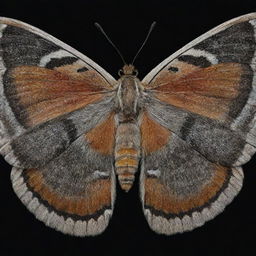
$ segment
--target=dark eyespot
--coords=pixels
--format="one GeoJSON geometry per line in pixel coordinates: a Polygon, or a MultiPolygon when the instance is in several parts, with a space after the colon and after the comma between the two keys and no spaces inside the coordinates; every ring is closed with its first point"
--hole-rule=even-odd
{"type": "Polygon", "coordinates": [[[169,71],[174,72],[178,72],[179,69],[176,67],[171,66],[171,67],[168,68],[169,71]]]}
{"type": "Polygon", "coordinates": [[[89,70],[85,67],[83,67],[79,69],[78,68],[77,72],[84,72],[89,70]]]}
{"type": "Polygon", "coordinates": [[[68,65],[70,65],[77,61],[78,59],[75,57],[64,57],[60,58],[51,58],[49,62],[45,65],[46,68],[51,69],[52,69],[68,65]]]}

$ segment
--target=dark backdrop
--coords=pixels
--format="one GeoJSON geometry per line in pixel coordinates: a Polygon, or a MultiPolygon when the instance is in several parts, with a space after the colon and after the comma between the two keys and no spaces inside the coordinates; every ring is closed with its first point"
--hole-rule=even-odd
{"type": "MultiPolygon", "coordinates": [[[[11,168],[1,157],[0,168],[0,255],[46,255],[52,253],[59,255],[138,255],[241,255],[256,255],[256,226],[254,206],[256,202],[256,156],[249,163],[244,166],[245,177],[243,189],[232,204],[228,206],[224,212],[202,227],[187,233],[168,237],[157,234],[150,230],[143,215],[138,194],[138,181],[127,195],[118,187],[114,214],[106,231],[101,235],[96,237],[82,238],[71,237],[52,230],[36,219],[22,204],[12,190],[9,176],[11,168]]],[[[24,1],[0,0],[0,16],[15,18],[36,26],[62,40],[88,56],[117,78],[117,71],[123,64],[112,48],[104,38],[95,28],[93,22],[98,21],[118,46],[127,60],[131,60],[144,38],[150,24],[155,20],[157,25],[149,41],[136,62],[140,78],[144,77],[154,66],[187,43],[208,30],[221,23],[237,16],[256,11],[256,0],[228,1],[162,1],[158,0],[136,1],[101,1],[97,0],[85,1],[46,1],[40,0],[24,1]]]]}

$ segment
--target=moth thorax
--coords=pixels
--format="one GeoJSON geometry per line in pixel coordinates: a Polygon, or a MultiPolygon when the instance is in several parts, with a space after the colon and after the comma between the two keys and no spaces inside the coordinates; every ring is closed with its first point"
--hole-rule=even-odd
{"type": "Polygon", "coordinates": [[[140,155],[140,131],[138,126],[134,123],[121,123],[117,128],[116,136],[115,153],[115,169],[118,176],[119,183],[122,189],[128,192],[132,186],[135,178],[135,172],[137,172],[140,155]]]}
{"type": "Polygon", "coordinates": [[[139,82],[137,78],[133,76],[123,76],[120,80],[120,82],[117,94],[119,105],[120,113],[123,118],[132,119],[137,117],[139,109],[138,102],[140,94],[139,86],[139,82]]]}

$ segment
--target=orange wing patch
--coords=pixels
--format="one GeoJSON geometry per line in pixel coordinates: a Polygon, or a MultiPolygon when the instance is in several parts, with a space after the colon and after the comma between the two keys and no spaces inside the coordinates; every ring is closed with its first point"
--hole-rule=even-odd
{"type": "Polygon", "coordinates": [[[111,206],[111,183],[110,179],[99,179],[91,182],[86,185],[83,193],[79,197],[63,196],[59,194],[48,186],[46,184],[42,174],[39,170],[35,169],[28,169],[24,171],[27,178],[27,182],[28,186],[32,188],[33,191],[39,194],[42,200],[44,200],[51,206],[57,210],[63,212],[70,214],[73,214],[81,216],[92,215],[96,213],[105,207],[111,206]]]}
{"type": "Polygon", "coordinates": [[[168,143],[169,138],[171,134],[170,131],[165,128],[150,118],[147,113],[143,113],[142,120],[140,128],[141,129],[142,147],[144,151],[145,155],[147,155],[151,153],[160,149],[168,143]]]}
{"type": "Polygon", "coordinates": [[[233,100],[237,98],[240,92],[241,77],[246,71],[241,64],[233,63],[224,63],[215,65],[205,68],[196,67],[190,64],[187,64],[183,62],[176,61],[175,67],[179,68],[179,72],[163,71],[160,74],[154,81],[150,87],[155,91],[155,96],[162,101],[189,111],[214,119],[225,120],[227,119],[230,106],[233,100]]]}
{"type": "Polygon", "coordinates": [[[111,113],[108,119],[107,119],[94,128],[86,134],[86,138],[89,142],[90,146],[96,151],[100,153],[105,155],[109,155],[113,153],[115,140],[116,126],[115,127],[114,113],[111,113]]]}
{"type": "Polygon", "coordinates": [[[71,76],[71,72],[64,73],[56,70],[51,70],[43,67],[27,66],[20,66],[15,68],[11,72],[11,77],[15,87],[14,94],[9,96],[17,98],[19,103],[26,112],[26,124],[29,126],[33,126],[46,121],[86,106],[103,98],[103,92],[106,88],[102,84],[100,78],[97,83],[95,76],[91,81],[92,74],[87,77],[71,76]]]}
{"type": "Polygon", "coordinates": [[[227,168],[220,166],[216,167],[215,174],[208,184],[205,185],[197,195],[193,195],[189,198],[180,198],[176,195],[174,191],[170,191],[165,185],[160,183],[158,179],[149,177],[145,179],[145,205],[154,209],[154,210],[162,212],[166,214],[175,214],[184,213],[196,208],[200,207],[208,203],[211,199],[215,197],[216,195],[221,189],[225,183],[231,171],[227,168]]]}

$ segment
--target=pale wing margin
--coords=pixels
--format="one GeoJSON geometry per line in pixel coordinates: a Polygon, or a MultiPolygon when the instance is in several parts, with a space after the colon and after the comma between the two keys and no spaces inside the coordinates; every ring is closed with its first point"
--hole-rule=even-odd
{"type": "Polygon", "coordinates": [[[116,82],[116,80],[107,72],[97,64],[89,58],[83,54],[66,44],[56,38],[41,30],[35,27],[21,21],[9,18],[4,17],[0,17],[0,26],[5,24],[8,25],[16,26],[27,30],[30,32],[34,33],[50,41],[61,47],[75,56],[79,58],[85,62],[94,69],[102,76],[103,76],[108,83],[113,86],[116,82]]]}
{"type": "Polygon", "coordinates": [[[143,83],[147,84],[151,82],[157,73],[158,73],[172,61],[180,55],[194,46],[199,43],[211,36],[216,34],[225,29],[231,27],[231,26],[236,24],[254,19],[256,19],[256,12],[240,16],[223,23],[200,36],[195,39],[183,47],[167,58],[158,65],[146,75],[142,81],[142,83],[143,83]]]}

